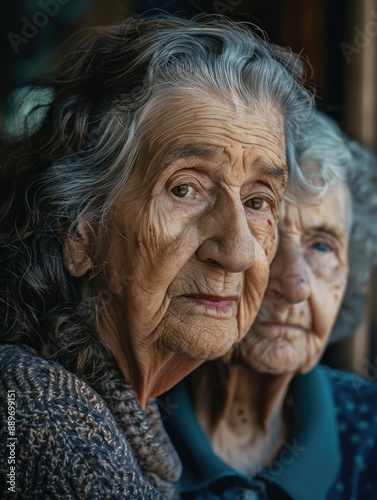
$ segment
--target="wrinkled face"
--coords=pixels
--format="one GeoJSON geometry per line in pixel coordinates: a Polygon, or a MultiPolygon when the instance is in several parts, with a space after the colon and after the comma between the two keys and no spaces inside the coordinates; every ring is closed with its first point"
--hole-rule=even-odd
{"type": "Polygon", "coordinates": [[[192,358],[209,359],[222,355],[247,332],[259,308],[268,279],[269,265],[276,248],[278,206],[286,183],[287,171],[284,147],[283,122],[281,115],[272,107],[260,113],[242,111],[218,101],[208,99],[173,97],[161,117],[152,122],[151,129],[157,131],[148,146],[150,152],[147,164],[142,170],[137,167],[115,204],[108,230],[108,249],[104,277],[113,290],[106,311],[121,333],[144,350],[156,343],[160,349],[181,353],[192,358]]]}
{"type": "Polygon", "coordinates": [[[270,278],[260,312],[250,332],[241,344],[238,353],[246,363],[256,370],[265,373],[282,374],[308,371],[318,362],[327,342],[344,294],[348,273],[348,240],[349,194],[347,186],[341,181],[337,181],[316,206],[305,204],[293,204],[284,200],[281,204],[279,216],[279,244],[276,256],[271,266],[270,278]]]}

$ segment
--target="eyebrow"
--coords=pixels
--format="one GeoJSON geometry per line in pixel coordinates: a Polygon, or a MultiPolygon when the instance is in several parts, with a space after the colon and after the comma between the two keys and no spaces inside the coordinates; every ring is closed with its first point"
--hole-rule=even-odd
{"type": "Polygon", "coordinates": [[[259,165],[260,171],[261,173],[266,175],[275,177],[279,178],[283,178],[287,177],[288,173],[288,169],[286,165],[278,166],[273,166],[263,162],[259,165]]]}
{"type": "Polygon", "coordinates": [[[191,157],[207,157],[212,158],[222,156],[224,155],[227,156],[226,153],[222,152],[220,153],[218,148],[209,146],[201,145],[183,145],[171,151],[163,160],[162,163],[162,168],[178,160],[185,159],[191,157]]]}
{"type": "Polygon", "coordinates": [[[322,225],[310,227],[310,231],[314,231],[320,233],[327,233],[337,238],[342,238],[346,234],[344,230],[339,228],[330,226],[327,224],[322,224],[322,225]]]}

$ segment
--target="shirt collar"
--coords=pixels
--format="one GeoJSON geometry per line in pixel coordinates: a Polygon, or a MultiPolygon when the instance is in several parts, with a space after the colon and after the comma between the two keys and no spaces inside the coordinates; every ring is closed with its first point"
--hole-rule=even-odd
{"type": "MultiPolygon", "coordinates": [[[[304,498],[308,500],[317,500],[325,497],[335,480],[340,467],[340,457],[335,408],[329,384],[321,368],[317,367],[307,374],[296,376],[292,383],[295,402],[292,423],[292,432],[277,458],[257,475],[269,482],[274,482],[293,498],[304,498]]],[[[181,480],[181,491],[194,491],[205,487],[221,478],[232,478],[236,483],[248,482],[249,477],[237,471],[224,462],[213,450],[197,419],[186,390],[185,384],[181,382],[168,393],[169,400],[176,408],[164,423],[183,463],[183,474],[181,480]]]]}
{"type": "Polygon", "coordinates": [[[194,491],[208,486],[219,479],[230,477],[236,480],[241,479],[248,479],[243,474],[233,469],[214,452],[206,435],[199,423],[196,417],[195,411],[189,399],[184,381],[171,389],[166,395],[169,405],[174,408],[170,416],[165,419],[164,424],[173,443],[181,459],[183,467],[183,473],[180,480],[181,492],[194,491]]]}
{"type": "Polygon", "coordinates": [[[284,446],[277,459],[282,466],[280,471],[275,471],[271,466],[264,469],[260,475],[273,481],[283,489],[293,498],[304,498],[308,500],[316,500],[324,498],[336,479],[341,462],[336,415],[336,408],[332,395],[330,385],[321,367],[317,366],[309,373],[296,376],[293,382],[293,393],[295,401],[292,424],[292,430],[288,440],[288,444],[284,446]],[[290,444],[293,448],[287,461],[284,454],[290,444]]]}

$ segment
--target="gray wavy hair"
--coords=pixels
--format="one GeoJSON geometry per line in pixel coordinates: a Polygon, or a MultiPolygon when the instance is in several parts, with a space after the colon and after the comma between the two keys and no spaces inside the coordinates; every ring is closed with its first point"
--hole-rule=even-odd
{"type": "MultiPolygon", "coordinates": [[[[335,342],[354,333],[362,318],[364,298],[363,287],[369,279],[372,268],[377,264],[377,187],[377,158],[372,152],[362,146],[357,142],[346,137],[334,121],[317,111],[309,125],[305,139],[301,143],[298,148],[298,160],[301,166],[306,167],[312,165],[319,167],[309,174],[319,176],[319,183],[324,186],[323,193],[337,178],[346,181],[351,197],[349,220],[350,227],[349,250],[349,275],[344,298],[330,337],[330,343],[335,342]]],[[[293,195],[287,192],[286,196],[291,200],[293,195]]]]}
{"type": "Polygon", "coordinates": [[[346,139],[347,145],[352,156],[351,165],[347,172],[347,181],[352,200],[352,216],[349,246],[349,274],[347,286],[343,302],[331,335],[331,343],[340,339],[353,334],[361,322],[364,311],[365,294],[363,288],[370,277],[372,268],[377,265],[377,158],[372,152],[351,139],[346,139]]]}
{"type": "Polygon", "coordinates": [[[190,21],[173,17],[165,18],[131,19],[121,24],[88,30],[74,38],[72,48],[63,52],[53,76],[43,84],[53,94],[44,118],[38,129],[17,143],[6,146],[1,155],[0,254],[0,340],[27,343],[46,356],[54,357],[57,351],[61,362],[78,373],[101,352],[101,345],[86,303],[88,276],[73,278],[64,267],[63,246],[69,236],[76,236],[79,223],[84,220],[90,229],[105,223],[111,215],[112,206],[135,168],[142,169],[156,130],[150,130],[151,115],[162,112],[168,106],[172,93],[193,97],[204,94],[232,102],[236,99],[249,109],[262,109],[265,104],[272,104],[281,112],[284,122],[286,152],[291,178],[303,189],[311,189],[296,163],[294,146],[300,141],[303,125],[312,112],[312,95],[302,86],[303,67],[296,56],[289,51],[272,45],[252,31],[249,26],[220,18],[201,17],[190,21]]]}

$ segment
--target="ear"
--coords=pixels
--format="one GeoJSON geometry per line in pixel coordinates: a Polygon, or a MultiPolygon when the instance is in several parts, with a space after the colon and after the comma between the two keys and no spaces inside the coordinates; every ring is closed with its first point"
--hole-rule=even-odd
{"type": "Polygon", "coordinates": [[[93,267],[92,259],[89,257],[91,246],[90,232],[86,224],[80,223],[75,235],[67,238],[64,248],[64,262],[67,269],[72,276],[77,277],[83,276],[87,271],[93,267]]]}

